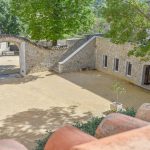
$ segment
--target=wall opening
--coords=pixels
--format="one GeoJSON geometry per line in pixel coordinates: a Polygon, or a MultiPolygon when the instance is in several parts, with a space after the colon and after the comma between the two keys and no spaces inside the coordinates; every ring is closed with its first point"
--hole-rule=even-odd
{"type": "Polygon", "coordinates": [[[116,58],[114,60],[114,71],[119,71],[119,60],[120,59],[116,58]]]}
{"type": "Polygon", "coordinates": [[[126,75],[131,76],[132,72],[132,64],[129,62],[127,62],[126,67],[126,75]]]}
{"type": "Polygon", "coordinates": [[[145,65],[144,68],[144,85],[150,85],[150,65],[145,65]]]}
{"type": "Polygon", "coordinates": [[[0,43],[0,75],[5,75],[20,74],[20,63],[19,54],[20,50],[19,52],[19,47],[17,46],[18,45],[12,42],[6,42],[4,41],[0,43]]]}
{"type": "Polygon", "coordinates": [[[107,55],[103,55],[103,67],[108,67],[108,56],[107,55]]]}

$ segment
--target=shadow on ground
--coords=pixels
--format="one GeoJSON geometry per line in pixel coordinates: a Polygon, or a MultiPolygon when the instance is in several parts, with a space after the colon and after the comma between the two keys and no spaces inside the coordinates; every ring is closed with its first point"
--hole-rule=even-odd
{"type": "Polygon", "coordinates": [[[42,137],[46,132],[47,131],[55,129],[67,123],[72,123],[76,121],[81,121],[89,119],[92,115],[90,112],[85,113],[81,115],[80,116],[76,114],[76,107],[78,106],[72,106],[68,107],[51,107],[51,108],[47,110],[37,109],[31,109],[27,111],[21,112],[9,117],[4,120],[2,120],[3,123],[1,127],[0,125],[0,138],[12,138],[16,139],[23,144],[30,150],[34,149],[35,147],[35,140],[36,140],[42,137]]]}
{"type": "Polygon", "coordinates": [[[12,75],[8,74],[10,75],[0,75],[0,85],[11,84],[22,84],[32,81],[36,80],[40,78],[44,78],[42,77],[33,75],[29,75],[25,77],[22,77],[18,74],[10,74],[12,75]]]}
{"type": "MultiPolygon", "coordinates": [[[[11,84],[22,84],[26,83],[39,79],[45,78],[46,77],[44,76],[38,75],[38,73],[36,74],[31,74],[24,77],[19,74],[3,74],[5,75],[0,74],[0,85],[11,84]]],[[[46,76],[51,76],[56,74],[52,72],[49,72],[46,76]]]]}
{"type": "MultiPolygon", "coordinates": [[[[80,87],[84,90],[87,90],[111,102],[114,101],[116,101],[116,95],[114,92],[112,87],[115,82],[119,82],[126,90],[126,93],[120,96],[119,97],[119,101],[117,102],[120,102],[125,105],[123,106],[129,107],[133,107],[136,109],[141,105],[144,103],[150,103],[150,91],[139,87],[128,82],[117,77],[111,75],[96,71],[84,71],[80,72],[77,72],[60,74],[56,74],[53,72],[45,72],[47,73],[43,75],[37,74],[39,73],[29,75],[23,78],[0,78],[0,85],[11,84],[22,84],[37,80],[38,79],[42,78],[44,79],[43,82],[45,82],[50,81],[47,79],[54,75],[64,79],[65,80],[70,82],[80,87]]],[[[59,80],[60,79],[56,80],[59,81],[59,80]]]]}
{"type": "Polygon", "coordinates": [[[116,93],[114,93],[113,88],[113,84],[117,82],[119,82],[123,88],[124,87],[126,89],[126,93],[119,96],[119,100],[118,102],[122,103],[126,107],[133,107],[136,109],[140,107],[143,103],[150,103],[150,91],[148,90],[146,90],[133,84],[119,78],[112,75],[106,74],[102,72],[96,71],[81,71],[83,72],[79,72],[69,73],[59,74],[60,77],[75,84],[79,86],[83,89],[87,90],[97,95],[110,101],[110,102],[117,101],[116,98],[116,93]]]}
{"type": "Polygon", "coordinates": [[[21,68],[19,68],[14,65],[0,65],[0,75],[6,74],[10,74],[19,73],[20,69],[21,68]]]}

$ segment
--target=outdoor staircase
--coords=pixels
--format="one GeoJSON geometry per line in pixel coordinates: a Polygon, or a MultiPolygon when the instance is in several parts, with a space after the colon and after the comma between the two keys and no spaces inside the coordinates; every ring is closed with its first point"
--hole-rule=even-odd
{"type": "Polygon", "coordinates": [[[59,66],[59,62],[62,62],[67,58],[73,53],[87,42],[96,35],[88,35],[90,36],[86,36],[85,38],[79,40],[71,47],[65,52],[59,60],[59,61],[55,63],[52,69],[54,71],[58,73],[60,73],[59,66]]]}

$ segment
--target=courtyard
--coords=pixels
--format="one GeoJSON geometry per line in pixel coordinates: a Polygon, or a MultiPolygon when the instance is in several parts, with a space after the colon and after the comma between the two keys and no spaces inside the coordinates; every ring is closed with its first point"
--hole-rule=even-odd
{"type": "Polygon", "coordinates": [[[49,130],[53,130],[67,123],[72,123],[75,121],[83,121],[89,119],[92,115],[97,116],[101,116],[103,112],[109,110],[109,106],[111,102],[115,100],[115,96],[112,89],[112,86],[115,81],[119,81],[123,85],[126,90],[126,94],[122,95],[120,98],[120,102],[124,104],[124,106],[129,107],[133,107],[136,109],[142,104],[146,102],[150,102],[150,96],[149,91],[143,89],[113,76],[96,71],[83,71],[83,72],[56,74],[52,72],[46,72],[31,74],[23,78],[1,78],[0,81],[0,138],[13,138],[21,142],[31,150],[35,147],[35,140],[42,138],[45,133],[49,130]]]}
{"type": "Polygon", "coordinates": [[[20,69],[19,62],[19,56],[0,56],[0,75],[14,74],[19,73],[19,67],[20,69]]]}

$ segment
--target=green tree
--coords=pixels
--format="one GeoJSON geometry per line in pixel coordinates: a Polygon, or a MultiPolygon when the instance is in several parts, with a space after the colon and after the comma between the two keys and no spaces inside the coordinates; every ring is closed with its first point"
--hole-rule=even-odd
{"type": "Polygon", "coordinates": [[[110,26],[110,30],[108,32],[106,36],[110,38],[111,38],[114,43],[120,43],[131,42],[134,46],[135,48],[129,52],[129,55],[135,55],[133,56],[144,58],[145,60],[149,60],[150,58],[150,35],[149,31],[150,27],[150,16],[149,11],[150,13],[150,7],[147,2],[147,0],[106,0],[105,3],[105,7],[103,7],[102,11],[102,15],[106,20],[110,26]]]}
{"type": "Polygon", "coordinates": [[[47,40],[51,40],[53,41],[53,45],[57,45],[57,40],[63,38],[67,35],[72,35],[80,32],[81,31],[87,32],[90,28],[92,25],[94,18],[93,12],[91,8],[92,2],[92,0],[39,0],[12,0],[12,7],[14,11],[15,15],[19,17],[21,21],[27,25],[27,32],[31,37],[32,39],[39,40],[43,39],[47,40]]]}
{"type": "Polygon", "coordinates": [[[94,0],[93,7],[94,5],[94,10],[96,17],[101,17],[101,10],[103,7],[105,3],[105,0],[94,0]]]}
{"type": "Polygon", "coordinates": [[[93,6],[92,7],[94,11],[95,19],[95,21],[93,23],[93,27],[90,32],[91,33],[100,33],[98,32],[103,33],[105,32],[105,27],[106,23],[105,19],[102,18],[101,10],[102,10],[104,3],[105,5],[105,0],[94,0],[93,6]]]}
{"type": "Polygon", "coordinates": [[[20,23],[17,17],[13,15],[12,16],[11,9],[9,3],[9,1],[5,0],[0,0],[0,33],[3,34],[12,34],[17,35],[21,32],[21,28],[20,23]]]}

